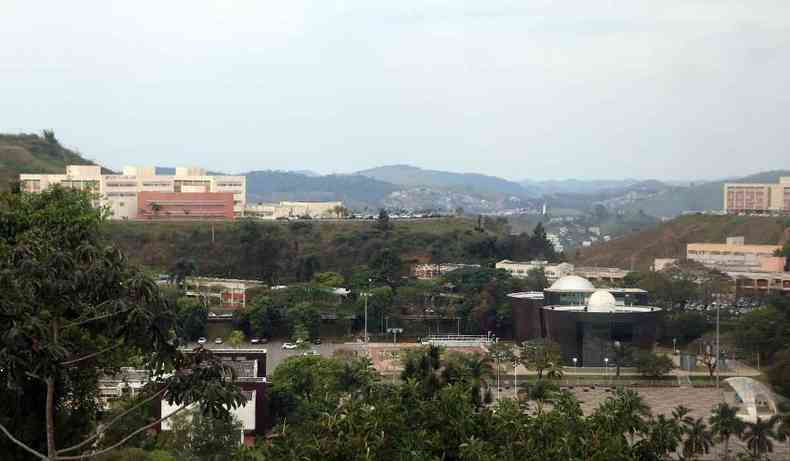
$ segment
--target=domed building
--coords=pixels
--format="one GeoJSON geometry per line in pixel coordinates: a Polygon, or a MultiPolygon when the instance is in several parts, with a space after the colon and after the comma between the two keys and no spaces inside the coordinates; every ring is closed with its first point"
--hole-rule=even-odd
{"type": "Polygon", "coordinates": [[[615,288],[597,289],[587,280],[579,276],[570,275],[561,278],[542,292],[527,292],[510,294],[513,312],[514,330],[514,339],[519,342],[542,338],[556,342],[560,345],[564,360],[569,364],[576,358],[580,366],[603,366],[605,357],[615,358],[613,348],[616,343],[641,348],[652,348],[656,340],[661,309],[647,305],[647,292],[641,289],[629,288],[615,288]]]}

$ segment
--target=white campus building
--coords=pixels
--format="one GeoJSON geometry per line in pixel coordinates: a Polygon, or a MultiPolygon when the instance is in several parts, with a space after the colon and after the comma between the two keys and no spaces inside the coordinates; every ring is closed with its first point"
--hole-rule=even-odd
{"type": "Polygon", "coordinates": [[[226,176],[208,175],[206,170],[199,168],[177,167],[174,175],[157,175],[155,167],[144,167],[128,166],[123,168],[122,174],[102,174],[100,166],[88,165],[68,165],[65,174],[20,174],[22,190],[28,192],[40,192],[53,185],[57,184],[82,190],[93,190],[99,194],[101,205],[107,206],[112,213],[112,219],[137,219],[140,212],[147,206],[137,201],[140,193],[161,197],[162,203],[169,204],[166,200],[189,200],[184,206],[199,207],[212,206],[210,193],[224,193],[230,201],[228,194],[232,194],[233,215],[237,217],[243,216],[246,203],[246,178],[242,176],[226,176]],[[164,196],[164,194],[194,193],[175,199],[173,195],[164,196]]]}

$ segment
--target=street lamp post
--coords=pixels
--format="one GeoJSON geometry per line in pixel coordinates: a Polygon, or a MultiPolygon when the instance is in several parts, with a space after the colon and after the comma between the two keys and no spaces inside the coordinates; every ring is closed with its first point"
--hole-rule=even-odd
{"type": "Polygon", "coordinates": [[[716,308],[716,355],[715,359],[716,371],[716,384],[717,390],[720,386],[719,382],[720,378],[720,313],[719,304],[715,302],[712,302],[716,308]]]}
{"type": "Polygon", "coordinates": [[[572,359],[574,366],[574,372],[577,376],[577,386],[579,383],[578,369],[577,367],[578,359],[577,357],[573,357],[572,359]]]}
{"type": "Polygon", "coordinates": [[[605,357],[604,360],[605,381],[608,385],[608,361],[609,361],[608,357],[605,357]]]}
{"type": "Polygon", "coordinates": [[[370,291],[372,283],[372,279],[369,279],[369,288],[367,293],[365,293],[364,314],[365,318],[364,319],[364,341],[366,344],[369,342],[368,333],[368,298],[370,295],[370,291]]]}
{"type": "Polygon", "coordinates": [[[517,369],[518,361],[514,359],[513,363],[514,373],[514,398],[518,399],[517,388],[518,390],[517,375],[517,369]]]}

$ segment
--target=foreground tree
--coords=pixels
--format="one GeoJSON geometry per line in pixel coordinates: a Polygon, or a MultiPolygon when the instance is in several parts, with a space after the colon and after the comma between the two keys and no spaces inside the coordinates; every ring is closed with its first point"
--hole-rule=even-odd
{"type": "Polygon", "coordinates": [[[758,416],[756,422],[747,424],[745,429],[741,436],[743,440],[747,443],[747,447],[753,456],[757,457],[767,453],[773,452],[773,439],[778,439],[779,435],[775,432],[774,428],[779,420],[779,416],[773,416],[767,420],[763,419],[758,416]]]}
{"type": "Polygon", "coordinates": [[[712,432],[717,437],[719,441],[724,443],[724,459],[729,459],[729,442],[732,436],[739,436],[743,433],[744,427],[744,423],[737,415],[737,408],[724,403],[721,403],[715,407],[709,420],[712,432]]]}
{"type": "Polygon", "coordinates": [[[689,459],[693,459],[700,455],[709,453],[710,449],[713,444],[713,436],[707,427],[702,417],[696,419],[686,418],[683,423],[683,429],[686,435],[683,445],[683,455],[689,459]]]}
{"type": "Polygon", "coordinates": [[[7,194],[0,196],[0,347],[0,422],[0,429],[12,443],[11,456],[25,459],[66,460],[87,458],[111,451],[172,415],[154,421],[132,431],[115,445],[97,450],[93,448],[104,432],[126,416],[126,412],[94,429],[98,378],[106,371],[112,371],[134,359],[152,372],[153,380],[143,393],[140,403],[129,411],[160,398],[178,406],[198,404],[204,413],[227,418],[229,410],[245,400],[234,381],[234,373],[205,351],[185,356],[179,352],[175,332],[176,309],[160,293],[155,283],[138,269],[127,264],[124,255],[100,241],[100,228],[105,212],[92,206],[93,197],[83,192],[54,188],[39,194],[7,194]],[[18,406],[19,398],[39,402],[31,408],[18,406]]]}
{"type": "Polygon", "coordinates": [[[525,343],[520,353],[520,362],[528,369],[532,369],[536,371],[538,375],[538,379],[542,379],[544,371],[551,369],[560,370],[561,352],[559,344],[546,339],[535,339],[525,343]]]}

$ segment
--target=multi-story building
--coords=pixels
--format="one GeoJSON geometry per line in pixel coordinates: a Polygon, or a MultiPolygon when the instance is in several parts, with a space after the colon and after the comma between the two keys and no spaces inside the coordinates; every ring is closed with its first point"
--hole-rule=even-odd
{"type": "Polygon", "coordinates": [[[728,237],[725,243],[693,243],[687,244],[687,259],[699,262],[706,267],[723,271],[750,272],[766,272],[783,271],[785,263],[785,258],[773,256],[775,252],[781,248],[779,245],[746,245],[743,237],[728,237]]]}
{"type": "MultiPolygon", "coordinates": [[[[246,398],[246,402],[241,406],[229,411],[242,423],[242,434],[240,434],[245,445],[254,445],[256,438],[264,435],[270,423],[267,410],[268,406],[266,362],[267,354],[266,349],[257,347],[241,348],[210,347],[212,354],[220,357],[223,362],[234,369],[237,381],[246,398]]],[[[166,417],[178,410],[178,406],[169,404],[166,400],[160,400],[158,418],[166,417]]],[[[171,431],[171,420],[164,420],[157,429],[163,431],[171,431]]],[[[193,349],[184,349],[183,353],[194,353],[193,349]]]]}
{"type": "Polygon", "coordinates": [[[112,214],[112,219],[169,219],[186,218],[195,219],[218,218],[230,219],[243,216],[246,203],[246,178],[242,176],[224,176],[208,175],[205,170],[199,168],[177,167],[174,175],[157,175],[154,167],[124,167],[122,174],[102,174],[100,166],[68,165],[65,174],[20,174],[22,189],[27,192],[40,192],[55,184],[82,190],[92,190],[98,194],[99,204],[108,208],[112,214]]]}
{"type": "Polygon", "coordinates": [[[277,203],[259,203],[247,205],[245,211],[245,216],[260,219],[276,219],[299,218],[307,216],[313,219],[332,218],[341,218],[340,210],[343,210],[343,203],[338,201],[328,202],[302,202],[285,201],[277,203]]]}
{"type": "Polygon", "coordinates": [[[263,286],[264,282],[257,280],[251,280],[231,279],[207,277],[187,277],[185,280],[185,296],[194,297],[208,300],[211,303],[220,305],[226,308],[242,308],[246,306],[247,294],[247,290],[254,288],[263,286]]]}
{"type": "Polygon", "coordinates": [[[724,188],[724,211],[728,213],[767,213],[771,214],[790,213],[790,177],[781,177],[778,184],[758,183],[725,183],[724,188]]]}
{"type": "Polygon", "coordinates": [[[416,279],[427,280],[436,278],[453,271],[466,268],[480,268],[480,265],[476,264],[465,264],[444,263],[440,264],[418,264],[413,267],[412,271],[416,279]]]}

